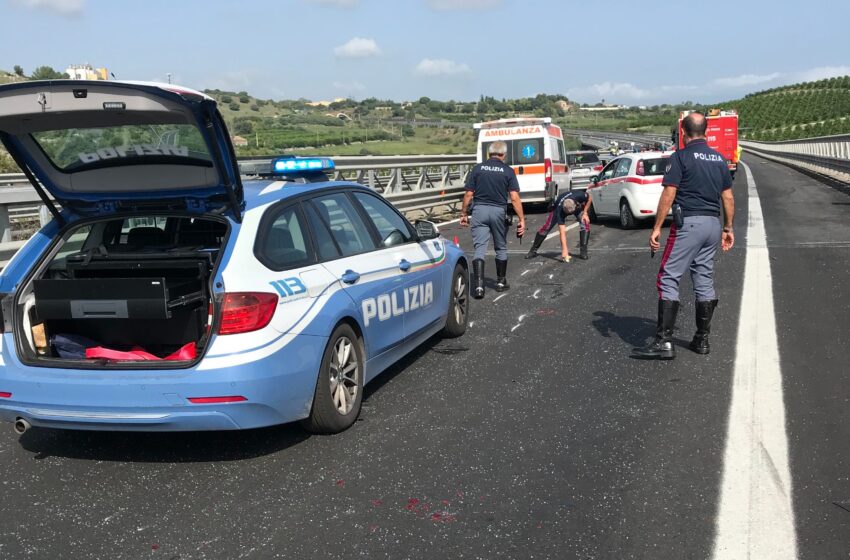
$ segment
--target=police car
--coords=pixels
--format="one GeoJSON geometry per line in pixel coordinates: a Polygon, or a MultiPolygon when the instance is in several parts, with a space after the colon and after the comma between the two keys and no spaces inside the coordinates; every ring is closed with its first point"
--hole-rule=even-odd
{"type": "Polygon", "coordinates": [[[111,82],[57,81],[0,85],[0,138],[54,213],[54,219],[27,242],[0,274],[3,334],[0,338],[0,415],[21,433],[30,427],[144,431],[244,429],[302,420],[311,431],[330,433],[347,429],[359,415],[364,385],[432,335],[461,336],[467,327],[468,295],[467,257],[426,221],[412,225],[378,194],[359,184],[327,180],[334,162],[327,158],[278,158],[266,177],[242,183],[227,130],[213,100],[201,93],[169,85],[111,82]]]}
{"type": "Polygon", "coordinates": [[[625,154],[607,163],[600,173],[592,178],[588,189],[594,199],[590,213],[592,219],[611,217],[618,217],[621,227],[628,229],[635,227],[638,221],[654,217],[663,188],[662,181],[670,154],[659,152],[642,152],[625,154]]]}

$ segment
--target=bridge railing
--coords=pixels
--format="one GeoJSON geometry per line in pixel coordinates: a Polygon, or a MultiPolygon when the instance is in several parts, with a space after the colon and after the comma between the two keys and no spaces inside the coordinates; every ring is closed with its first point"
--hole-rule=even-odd
{"type": "MultiPolygon", "coordinates": [[[[443,208],[455,209],[463,198],[463,184],[467,174],[475,162],[475,154],[457,155],[403,156],[353,156],[333,157],[336,169],[333,175],[334,180],[351,180],[371,187],[381,193],[401,211],[413,217],[423,216],[430,217],[443,208]]],[[[0,174],[0,261],[6,260],[40,227],[49,221],[51,216],[34,189],[23,174],[0,174]]],[[[239,158],[240,170],[247,179],[270,171],[271,158],[266,157],[239,158]]]]}
{"type": "Polygon", "coordinates": [[[745,150],[770,159],[808,170],[837,179],[844,182],[850,182],[850,135],[839,135],[826,137],[774,142],[740,141],[745,150]]]}

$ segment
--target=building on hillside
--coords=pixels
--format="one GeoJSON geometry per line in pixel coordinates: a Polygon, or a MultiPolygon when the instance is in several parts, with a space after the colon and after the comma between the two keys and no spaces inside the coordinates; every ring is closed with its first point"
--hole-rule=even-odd
{"type": "Polygon", "coordinates": [[[235,135],[231,137],[233,145],[237,147],[244,147],[248,146],[248,140],[241,136],[235,135]]]}
{"type": "Polygon", "coordinates": [[[333,103],[338,103],[342,102],[346,100],[345,98],[336,98],[331,101],[324,100],[318,101],[314,101],[306,102],[305,104],[312,107],[329,107],[333,103]]]}
{"type": "Polygon", "coordinates": [[[568,112],[574,109],[573,105],[564,100],[557,100],[556,104],[562,111],[567,112],[568,112]]]}
{"type": "Polygon", "coordinates": [[[107,68],[94,68],[89,64],[84,64],[82,65],[72,65],[65,69],[65,72],[69,75],[71,79],[84,80],[109,80],[109,74],[107,68]]]}
{"type": "Polygon", "coordinates": [[[623,105],[605,105],[607,106],[593,107],[581,107],[580,109],[581,111],[596,112],[603,112],[616,111],[621,110],[628,109],[628,107],[623,105]]]}

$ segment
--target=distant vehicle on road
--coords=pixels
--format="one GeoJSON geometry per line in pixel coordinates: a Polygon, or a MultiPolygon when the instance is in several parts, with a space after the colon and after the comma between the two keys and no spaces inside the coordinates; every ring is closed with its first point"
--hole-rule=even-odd
{"type": "Polygon", "coordinates": [[[0,417],[22,433],[30,427],[128,431],[228,430],[252,428],[302,420],[311,431],[330,433],[347,429],[359,415],[365,384],[433,335],[459,336],[467,329],[468,265],[462,250],[441,237],[434,223],[420,220],[413,225],[375,191],[354,183],[327,180],[334,163],[328,158],[277,157],[263,179],[241,182],[230,137],[214,100],[202,93],[171,85],[71,80],[0,85],[0,132],[5,145],[53,210],[55,218],[28,241],[0,274],[3,331],[0,352],[0,417]]]}
{"type": "Polygon", "coordinates": [[[604,165],[595,151],[571,151],[567,153],[567,163],[570,170],[571,184],[571,189],[585,189],[591,183],[591,177],[599,172],[603,170],[604,165]]]}
{"type": "Polygon", "coordinates": [[[523,202],[548,202],[554,200],[560,192],[570,190],[570,177],[563,137],[560,127],[552,124],[550,117],[544,118],[514,118],[475,123],[474,128],[479,131],[477,150],[477,159],[479,163],[487,159],[489,146],[495,141],[505,141],[509,147],[504,161],[515,170],[520,187],[520,196],[523,202]]]}
{"type": "Polygon", "coordinates": [[[590,213],[592,219],[618,217],[621,226],[625,229],[634,228],[638,221],[654,217],[663,187],[662,180],[670,154],[658,152],[626,153],[613,160],[605,166],[600,174],[592,177],[589,189],[593,198],[593,202],[590,213]]]}

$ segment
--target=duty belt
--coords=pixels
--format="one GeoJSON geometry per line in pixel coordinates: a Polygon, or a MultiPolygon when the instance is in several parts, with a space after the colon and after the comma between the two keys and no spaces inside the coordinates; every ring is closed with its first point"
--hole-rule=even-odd
{"type": "Polygon", "coordinates": [[[720,214],[719,211],[701,210],[695,210],[689,211],[684,209],[682,212],[683,217],[704,216],[719,217],[720,214]]]}

